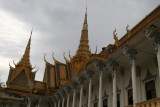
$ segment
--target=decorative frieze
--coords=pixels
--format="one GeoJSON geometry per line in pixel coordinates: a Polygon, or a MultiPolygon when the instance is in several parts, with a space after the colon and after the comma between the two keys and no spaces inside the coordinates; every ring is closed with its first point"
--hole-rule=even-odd
{"type": "Polygon", "coordinates": [[[103,67],[104,68],[106,64],[102,61],[97,61],[96,67],[98,67],[98,71],[103,71],[103,67]]]}
{"type": "Polygon", "coordinates": [[[160,28],[156,27],[158,26],[152,25],[150,27],[149,26],[145,32],[145,35],[152,44],[154,47],[157,52],[157,47],[158,49],[157,44],[160,44],[160,28]]]}
{"type": "Polygon", "coordinates": [[[118,63],[118,62],[113,59],[109,59],[108,61],[108,65],[111,71],[112,71],[116,70],[119,64],[118,63]]]}
{"type": "Polygon", "coordinates": [[[150,80],[156,80],[157,75],[156,74],[154,75],[151,74],[149,69],[147,69],[147,72],[145,77],[142,81],[142,82],[146,82],[150,80]]]}
{"type": "Polygon", "coordinates": [[[57,100],[61,100],[62,98],[60,94],[61,93],[56,93],[56,95],[55,95],[57,99],[57,100]]]}
{"type": "Polygon", "coordinates": [[[112,76],[114,77],[114,73],[116,69],[117,70],[118,65],[119,66],[118,62],[113,59],[109,59],[108,62],[108,66],[111,72],[112,72],[112,76]]]}
{"type": "Polygon", "coordinates": [[[94,74],[94,72],[90,70],[86,70],[85,73],[87,78],[92,78],[92,77],[94,74]]]}
{"type": "Polygon", "coordinates": [[[65,97],[66,95],[66,94],[65,90],[60,90],[60,93],[61,97],[65,97]]]}
{"type": "Polygon", "coordinates": [[[78,76],[78,82],[79,84],[83,84],[86,79],[85,76],[81,75],[83,76],[78,76]]]}
{"type": "Polygon", "coordinates": [[[135,55],[139,53],[134,49],[133,48],[129,48],[129,46],[125,46],[124,48],[123,46],[123,52],[130,60],[131,62],[134,58],[135,60],[135,55]]]}
{"type": "Polygon", "coordinates": [[[74,89],[78,86],[78,82],[76,81],[71,81],[70,85],[72,89],[74,89]]]}
{"type": "Polygon", "coordinates": [[[65,89],[66,93],[70,93],[72,90],[71,86],[69,85],[65,87],[65,89]]]}
{"type": "Polygon", "coordinates": [[[57,99],[54,95],[54,97],[52,97],[52,101],[55,103],[59,101],[57,99]]]}

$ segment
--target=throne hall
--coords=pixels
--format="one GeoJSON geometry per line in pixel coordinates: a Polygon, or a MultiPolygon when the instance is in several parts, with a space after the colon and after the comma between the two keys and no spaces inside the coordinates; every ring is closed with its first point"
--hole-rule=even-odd
{"type": "Polygon", "coordinates": [[[53,58],[54,64],[47,61],[44,54],[45,69],[44,74],[43,81],[35,81],[36,72],[35,67],[32,66],[30,59],[30,52],[32,36],[32,31],[29,39],[24,53],[22,57],[18,63],[14,63],[14,66],[9,65],[9,73],[8,78],[6,84],[8,85],[5,87],[0,86],[0,107],[160,107],[160,5],[159,5],[143,19],[133,27],[134,28],[129,29],[129,25],[126,26],[126,33],[120,40],[117,36],[116,29],[113,33],[113,38],[115,42],[107,46],[103,47],[100,53],[91,53],[89,45],[88,31],[87,9],[85,15],[82,30],[78,48],[74,56],[69,55],[69,60],[64,56],[65,64],[59,61],[54,57],[54,53],[50,58],[53,58]]]}

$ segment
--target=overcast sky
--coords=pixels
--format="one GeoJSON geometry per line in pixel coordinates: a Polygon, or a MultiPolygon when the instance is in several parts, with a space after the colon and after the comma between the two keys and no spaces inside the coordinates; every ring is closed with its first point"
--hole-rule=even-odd
{"type": "Polygon", "coordinates": [[[39,67],[39,71],[37,72],[36,79],[41,81],[43,78],[45,64],[43,58],[44,54],[47,53],[47,59],[50,63],[54,63],[51,56],[53,51],[55,54],[55,58],[61,62],[65,62],[63,58],[63,54],[65,51],[68,58],[68,52],[70,49],[72,57],[75,54],[78,46],[82,28],[84,17],[86,5],[86,1],[88,6],[88,13],[89,35],[89,42],[92,52],[96,52],[95,51],[96,44],[98,48],[98,52],[100,52],[102,47],[106,47],[109,43],[110,44],[114,42],[113,37],[113,31],[116,27],[118,36],[120,38],[126,33],[125,29],[127,24],[129,24],[131,29],[135,25],[160,4],[160,0],[4,0],[0,0],[0,75],[1,81],[6,81],[8,76],[9,68],[9,62],[10,60],[12,67],[13,65],[12,61],[18,62],[21,58],[23,54],[28,41],[31,29],[34,24],[34,27],[31,46],[31,63],[33,66],[36,65],[39,67]]]}

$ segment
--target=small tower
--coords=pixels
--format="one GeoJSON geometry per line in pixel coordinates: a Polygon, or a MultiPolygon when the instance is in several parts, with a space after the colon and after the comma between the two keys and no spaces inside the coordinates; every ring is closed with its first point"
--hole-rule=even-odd
{"type": "Polygon", "coordinates": [[[79,72],[82,67],[85,63],[90,57],[91,51],[90,53],[89,46],[88,34],[88,30],[87,15],[87,7],[86,10],[85,17],[82,30],[81,35],[80,42],[75,56],[72,58],[71,63],[72,72],[71,75],[74,75],[74,73],[79,72]]]}
{"type": "Polygon", "coordinates": [[[79,59],[79,61],[83,61],[85,59],[89,57],[90,53],[89,46],[88,34],[88,30],[87,15],[87,7],[86,9],[85,17],[84,21],[81,35],[79,46],[77,51],[75,57],[79,59]]]}
{"type": "Polygon", "coordinates": [[[7,82],[8,87],[11,88],[23,88],[32,89],[34,80],[35,78],[35,72],[32,72],[32,68],[33,69],[30,63],[30,50],[31,40],[32,32],[31,30],[31,34],[27,45],[23,56],[21,60],[16,64],[15,63],[15,68],[12,68],[12,70],[10,66],[10,70],[9,75],[7,82]]]}

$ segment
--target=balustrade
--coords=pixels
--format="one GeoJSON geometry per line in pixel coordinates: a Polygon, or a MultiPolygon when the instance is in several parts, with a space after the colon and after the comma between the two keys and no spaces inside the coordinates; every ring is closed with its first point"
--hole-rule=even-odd
{"type": "Polygon", "coordinates": [[[153,99],[142,102],[136,104],[136,107],[160,107],[160,98],[156,98],[154,99],[153,99]]]}

